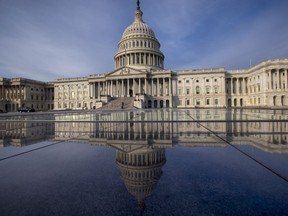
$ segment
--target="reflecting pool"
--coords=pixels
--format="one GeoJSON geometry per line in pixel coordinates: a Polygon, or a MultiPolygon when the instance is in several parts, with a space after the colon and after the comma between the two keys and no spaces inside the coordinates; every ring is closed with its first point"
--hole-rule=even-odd
{"type": "Polygon", "coordinates": [[[180,109],[167,109],[167,110],[95,111],[87,111],[39,113],[0,114],[0,215],[48,215],[195,215],[288,215],[288,110],[252,109],[180,109]]]}

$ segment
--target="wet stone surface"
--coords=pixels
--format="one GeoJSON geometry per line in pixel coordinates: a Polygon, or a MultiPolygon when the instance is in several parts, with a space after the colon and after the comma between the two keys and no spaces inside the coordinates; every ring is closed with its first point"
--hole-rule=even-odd
{"type": "Polygon", "coordinates": [[[0,215],[48,215],[191,215],[288,215],[288,146],[287,142],[288,112],[281,110],[169,110],[113,112],[65,112],[0,115],[0,174],[0,215]]]}

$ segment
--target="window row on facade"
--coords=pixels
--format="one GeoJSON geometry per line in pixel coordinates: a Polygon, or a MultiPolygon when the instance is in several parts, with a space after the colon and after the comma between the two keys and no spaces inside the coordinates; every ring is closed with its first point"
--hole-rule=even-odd
{"type": "Polygon", "coordinates": [[[207,86],[203,89],[202,90],[200,86],[196,86],[195,89],[194,89],[190,87],[186,87],[185,90],[182,86],[182,88],[178,88],[178,95],[180,96],[184,95],[188,95],[197,94],[195,95],[204,94],[219,94],[220,92],[220,88],[219,86],[215,86],[211,87],[212,86],[207,86]]]}

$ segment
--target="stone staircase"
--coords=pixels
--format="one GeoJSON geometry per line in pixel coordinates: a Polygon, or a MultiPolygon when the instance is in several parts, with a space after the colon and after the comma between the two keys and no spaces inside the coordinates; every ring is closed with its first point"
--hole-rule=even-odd
{"type": "Polygon", "coordinates": [[[117,98],[110,101],[102,107],[98,109],[101,110],[115,110],[122,109],[122,103],[124,104],[123,109],[131,109],[135,108],[134,105],[134,97],[120,97],[122,98],[117,98]]]}

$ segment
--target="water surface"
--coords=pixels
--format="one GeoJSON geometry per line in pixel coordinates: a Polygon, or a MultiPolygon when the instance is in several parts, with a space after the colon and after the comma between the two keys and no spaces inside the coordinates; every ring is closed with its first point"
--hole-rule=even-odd
{"type": "Polygon", "coordinates": [[[0,215],[137,215],[287,215],[288,205],[288,147],[287,140],[288,112],[284,110],[232,110],[216,109],[180,110],[166,109],[168,110],[106,112],[92,111],[39,113],[31,114],[0,114],[0,191],[0,215]]]}

